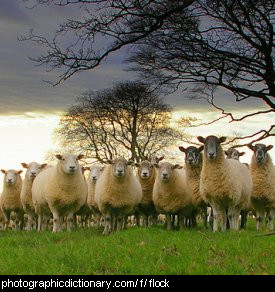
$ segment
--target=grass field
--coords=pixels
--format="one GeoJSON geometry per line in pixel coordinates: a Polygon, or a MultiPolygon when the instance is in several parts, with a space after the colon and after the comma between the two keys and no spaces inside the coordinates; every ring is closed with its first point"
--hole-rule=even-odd
{"type": "Polygon", "coordinates": [[[101,235],[102,229],[90,228],[78,229],[70,233],[64,232],[57,234],[46,232],[42,233],[21,231],[0,231],[0,274],[51,274],[84,274],[88,275],[109,274],[145,274],[149,275],[162,274],[275,274],[275,235],[267,236],[257,236],[254,222],[250,222],[247,231],[216,233],[204,230],[166,231],[163,227],[145,228],[133,228],[105,237],[101,235]]]}

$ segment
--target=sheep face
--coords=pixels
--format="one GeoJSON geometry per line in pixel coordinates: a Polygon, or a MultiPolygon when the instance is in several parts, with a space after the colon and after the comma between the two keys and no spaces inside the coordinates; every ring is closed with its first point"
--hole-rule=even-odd
{"type": "Polygon", "coordinates": [[[138,165],[138,173],[140,178],[146,180],[150,178],[152,176],[154,168],[153,164],[148,161],[144,161],[139,164],[136,164],[137,167],[138,165]]]}
{"type": "Polygon", "coordinates": [[[218,148],[221,143],[225,142],[226,138],[227,137],[223,137],[219,138],[215,136],[209,136],[205,138],[204,138],[200,136],[196,138],[200,141],[200,142],[204,144],[204,149],[206,156],[208,160],[215,160],[217,156],[218,152],[218,148]]]}
{"type": "Polygon", "coordinates": [[[26,177],[31,181],[33,181],[38,174],[48,165],[46,164],[39,164],[35,162],[32,162],[28,164],[24,163],[21,163],[22,166],[27,169],[26,173],[26,177]]]}
{"type": "Polygon", "coordinates": [[[158,175],[159,179],[163,182],[169,182],[169,181],[171,178],[174,170],[176,169],[180,169],[183,167],[176,164],[177,165],[170,164],[172,163],[165,162],[160,165],[156,166],[159,170],[158,171],[158,175]]]}
{"type": "Polygon", "coordinates": [[[95,165],[91,167],[90,170],[89,179],[90,181],[95,183],[101,174],[104,169],[105,168],[99,165],[95,165]]]}
{"type": "Polygon", "coordinates": [[[267,156],[267,152],[273,148],[273,145],[265,146],[267,145],[261,144],[255,144],[254,146],[252,145],[248,145],[248,146],[254,153],[253,160],[254,158],[255,162],[261,165],[262,164],[264,164],[267,156]]]}
{"type": "Polygon", "coordinates": [[[1,170],[2,173],[5,174],[4,180],[4,184],[8,186],[11,186],[16,184],[18,178],[22,172],[22,170],[18,171],[14,170],[1,170]]]}
{"type": "Polygon", "coordinates": [[[114,160],[109,160],[108,163],[112,165],[112,167],[113,175],[118,178],[124,178],[127,174],[128,170],[128,166],[131,165],[132,165],[133,162],[131,161],[127,161],[126,159],[122,158],[118,158],[114,160]]]}
{"type": "Polygon", "coordinates": [[[79,169],[80,168],[79,164],[79,160],[83,158],[83,155],[77,155],[69,154],[59,155],[60,154],[56,155],[56,157],[59,161],[59,163],[63,172],[66,174],[72,174],[76,173],[79,169]]]}
{"type": "Polygon", "coordinates": [[[181,146],[180,145],[179,150],[185,153],[185,163],[190,165],[194,165],[195,166],[199,164],[201,155],[200,154],[201,152],[204,148],[204,146],[199,147],[197,148],[193,146],[189,146],[188,148],[185,148],[181,146]]]}
{"type": "Polygon", "coordinates": [[[230,159],[240,160],[239,159],[239,157],[244,155],[246,153],[244,152],[240,152],[236,149],[232,147],[230,148],[229,149],[225,151],[226,156],[228,156],[225,158],[230,159]]]}
{"type": "Polygon", "coordinates": [[[159,157],[155,156],[152,156],[151,158],[151,162],[153,165],[157,164],[164,159],[164,156],[159,157]]]}

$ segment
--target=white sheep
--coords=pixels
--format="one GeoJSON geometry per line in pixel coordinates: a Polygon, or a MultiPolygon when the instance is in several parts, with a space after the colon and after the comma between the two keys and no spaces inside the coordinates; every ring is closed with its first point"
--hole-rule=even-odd
{"type": "Polygon", "coordinates": [[[167,229],[170,230],[172,229],[171,215],[179,215],[179,223],[181,229],[184,225],[183,217],[189,217],[193,209],[192,198],[192,191],[188,186],[186,182],[186,177],[185,170],[180,169],[183,168],[177,164],[176,165],[166,162],[156,166],[157,170],[157,174],[153,190],[153,201],[155,206],[158,213],[166,215],[167,229]]]}
{"type": "Polygon", "coordinates": [[[240,156],[242,156],[246,153],[244,152],[239,152],[236,148],[232,147],[230,147],[230,148],[224,151],[227,159],[234,159],[239,161],[240,156]]]}
{"type": "MultiPolygon", "coordinates": [[[[146,160],[140,163],[136,163],[135,166],[138,167],[137,177],[141,185],[142,189],[142,198],[140,203],[138,206],[136,219],[138,227],[139,225],[139,219],[140,213],[143,217],[143,225],[147,227],[148,225],[148,220],[149,216],[152,216],[152,224],[155,225],[157,224],[157,212],[155,208],[152,196],[153,196],[153,190],[154,184],[156,177],[156,170],[153,164],[146,160]]],[[[158,161],[160,161],[159,158],[158,161]]]]}
{"type": "Polygon", "coordinates": [[[36,177],[47,165],[48,164],[39,164],[36,162],[32,162],[28,164],[26,163],[21,163],[22,166],[27,169],[24,180],[23,181],[20,197],[23,208],[28,217],[26,229],[31,230],[33,226],[37,225],[36,224],[35,222],[36,216],[33,204],[32,197],[32,186],[33,182],[36,177]]]}
{"type": "MultiPolygon", "coordinates": [[[[33,192],[33,201],[36,211],[43,215],[49,216],[49,209],[53,216],[53,232],[61,231],[62,223],[65,216],[67,217],[67,230],[70,231],[73,225],[73,216],[75,212],[79,210],[81,206],[85,203],[87,196],[87,186],[80,166],[78,160],[82,159],[84,155],[77,155],[69,154],[59,155],[55,155],[59,162],[54,167],[46,169],[46,170],[40,173],[34,181],[32,190],[33,192]]],[[[40,217],[38,224],[40,226],[41,219],[40,217]]]]}
{"type": "Polygon", "coordinates": [[[9,227],[11,214],[13,212],[17,213],[16,214],[16,228],[18,227],[23,230],[24,220],[24,213],[20,198],[20,193],[22,185],[22,179],[20,175],[23,171],[22,170],[16,171],[18,170],[5,170],[1,169],[1,171],[4,175],[3,193],[2,191],[0,206],[1,204],[1,209],[4,214],[5,220],[5,224],[4,228],[5,230],[9,227]]]}
{"type": "Polygon", "coordinates": [[[105,226],[103,234],[107,235],[113,231],[117,230],[118,231],[122,229],[126,216],[134,214],[137,206],[140,202],[142,197],[142,190],[139,182],[134,174],[131,166],[134,162],[128,161],[123,158],[118,158],[112,161],[108,161],[109,165],[106,166],[102,174],[97,181],[95,188],[95,201],[97,204],[101,213],[105,216],[105,226]]]}
{"type": "Polygon", "coordinates": [[[101,213],[99,210],[97,203],[95,201],[95,189],[96,183],[98,179],[102,173],[104,169],[104,166],[97,164],[96,164],[87,169],[91,170],[90,171],[87,182],[88,189],[87,204],[90,209],[91,209],[93,216],[95,220],[95,225],[98,226],[100,225],[101,213]]]}
{"type": "Polygon", "coordinates": [[[273,148],[273,145],[267,146],[263,144],[257,144],[254,146],[250,144],[248,146],[254,153],[251,160],[250,169],[251,174],[253,181],[253,190],[251,198],[251,203],[256,211],[257,227],[256,225],[258,231],[262,226],[263,221],[265,213],[266,213],[267,222],[269,230],[273,232],[273,221],[275,213],[275,167],[270,156],[267,152],[273,148]]]}
{"type": "Polygon", "coordinates": [[[195,227],[196,225],[196,217],[199,211],[201,211],[204,217],[204,224],[207,228],[207,206],[206,202],[202,198],[200,191],[200,178],[202,167],[202,152],[205,146],[201,146],[197,148],[193,146],[190,146],[186,148],[180,145],[179,150],[185,153],[185,161],[186,177],[186,181],[189,187],[192,191],[192,202],[195,208],[192,214],[192,222],[195,227]]]}
{"type": "Polygon", "coordinates": [[[203,164],[200,183],[200,192],[204,200],[212,206],[214,218],[213,229],[214,232],[220,229],[223,231],[226,230],[226,224],[227,220],[226,211],[227,210],[231,229],[238,229],[239,215],[241,210],[245,208],[249,203],[252,190],[252,180],[247,167],[235,159],[225,159],[224,152],[220,144],[226,141],[225,137],[218,138],[215,136],[209,136],[206,138],[200,137],[197,139],[204,144],[204,149],[203,164]]]}

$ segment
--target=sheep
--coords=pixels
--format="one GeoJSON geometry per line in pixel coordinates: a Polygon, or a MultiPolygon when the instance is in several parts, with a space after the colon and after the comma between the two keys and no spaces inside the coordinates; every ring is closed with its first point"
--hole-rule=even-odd
{"type": "Polygon", "coordinates": [[[242,156],[246,153],[244,152],[240,152],[236,149],[234,147],[230,147],[228,150],[224,151],[226,155],[226,158],[229,159],[234,159],[239,161],[240,156],[242,156]]]}
{"type": "MultiPolygon", "coordinates": [[[[36,212],[40,212],[40,214],[49,217],[50,212],[53,216],[53,232],[57,232],[61,231],[63,218],[67,215],[67,232],[72,229],[74,213],[79,210],[81,206],[85,203],[87,196],[87,186],[78,161],[83,158],[83,155],[64,154],[64,155],[57,154],[56,157],[58,160],[57,164],[53,167],[47,169],[40,173],[34,181],[32,191],[33,189],[33,200],[36,212]]],[[[41,228],[41,217],[40,215],[38,223],[41,228]]]]}
{"type": "MultiPolygon", "coordinates": [[[[242,156],[246,153],[244,152],[240,152],[236,149],[234,147],[230,147],[229,149],[225,151],[226,157],[228,159],[234,159],[239,161],[240,157],[241,156],[242,156]]],[[[241,229],[245,229],[246,227],[246,225],[248,213],[251,208],[251,206],[247,206],[249,207],[245,210],[241,210],[241,220],[240,227],[241,229]]],[[[249,165],[246,163],[242,163],[245,165],[249,168],[249,165]]],[[[229,229],[229,221],[227,224],[227,229],[229,229]]]]}
{"type": "Polygon", "coordinates": [[[203,212],[204,218],[204,224],[207,228],[207,205],[202,198],[200,192],[200,177],[202,166],[202,152],[205,146],[201,146],[197,148],[193,146],[190,146],[186,148],[180,145],[179,150],[185,153],[185,163],[187,183],[189,187],[192,191],[192,202],[195,208],[193,214],[193,225],[196,226],[196,216],[199,210],[203,212]]]}
{"type": "MultiPolygon", "coordinates": [[[[139,215],[141,214],[143,217],[143,225],[147,227],[148,225],[148,216],[152,216],[153,221],[152,224],[155,225],[157,224],[157,214],[153,201],[152,196],[153,192],[153,188],[156,176],[156,171],[154,165],[150,162],[146,160],[140,163],[136,163],[135,166],[138,168],[137,177],[141,185],[142,189],[142,199],[139,205],[138,206],[138,216],[136,216],[137,221],[137,225],[139,225],[139,215]]],[[[158,159],[158,161],[162,160],[163,159],[158,159]]]]}
{"type": "Polygon", "coordinates": [[[26,163],[21,163],[22,166],[27,169],[24,180],[23,181],[22,187],[20,195],[20,199],[24,210],[27,215],[28,216],[26,229],[31,231],[33,224],[35,227],[35,220],[36,216],[33,204],[32,197],[32,185],[35,178],[47,165],[48,164],[39,164],[36,162],[32,162],[28,164],[26,163]]]}
{"type": "Polygon", "coordinates": [[[5,218],[5,224],[4,228],[6,231],[10,223],[11,212],[16,212],[16,229],[19,222],[19,228],[23,230],[24,218],[24,213],[22,205],[20,199],[20,193],[22,185],[22,179],[20,174],[24,171],[20,170],[18,171],[12,169],[6,170],[1,169],[1,172],[5,175],[4,178],[3,191],[1,197],[1,208],[5,218]]]}
{"type": "Polygon", "coordinates": [[[142,189],[140,184],[134,174],[131,166],[133,162],[120,157],[113,160],[108,160],[108,164],[105,168],[102,174],[97,181],[95,188],[95,201],[97,204],[101,213],[105,216],[105,227],[102,235],[107,235],[116,230],[118,231],[122,229],[125,219],[124,217],[130,215],[134,214],[137,206],[140,202],[142,197],[142,189]]]}
{"type": "Polygon", "coordinates": [[[102,165],[96,164],[87,169],[91,170],[90,171],[89,176],[87,182],[88,189],[87,204],[91,211],[95,220],[95,225],[98,226],[100,225],[101,213],[99,210],[98,206],[95,201],[95,189],[96,183],[98,179],[102,173],[104,169],[104,167],[102,165]]]}
{"type": "Polygon", "coordinates": [[[193,209],[192,200],[192,191],[188,187],[186,181],[186,175],[184,170],[179,170],[183,167],[176,164],[176,165],[166,162],[156,166],[157,170],[157,174],[155,182],[153,189],[153,201],[155,205],[157,212],[166,215],[167,229],[170,230],[172,229],[171,215],[179,214],[179,220],[180,228],[183,228],[183,216],[190,216],[193,209]]]}
{"type": "Polygon", "coordinates": [[[253,183],[253,190],[251,198],[251,202],[253,206],[256,211],[256,218],[257,222],[256,226],[257,230],[261,229],[264,216],[266,211],[267,225],[270,231],[273,231],[273,223],[275,208],[275,167],[270,156],[267,152],[273,148],[273,145],[255,144],[254,146],[250,144],[248,146],[254,153],[251,160],[250,168],[250,172],[252,177],[253,183]]]}
{"type": "Polygon", "coordinates": [[[204,144],[204,153],[200,184],[200,192],[204,200],[212,206],[214,218],[213,227],[214,232],[220,230],[225,231],[227,219],[226,210],[228,211],[228,216],[230,224],[230,228],[237,230],[240,211],[245,208],[249,203],[252,190],[252,180],[247,167],[238,161],[231,159],[225,159],[224,152],[220,144],[226,141],[226,137],[219,138],[215,136],[209,136],[206,138],[199,136],[198,140],[204,144]]]}

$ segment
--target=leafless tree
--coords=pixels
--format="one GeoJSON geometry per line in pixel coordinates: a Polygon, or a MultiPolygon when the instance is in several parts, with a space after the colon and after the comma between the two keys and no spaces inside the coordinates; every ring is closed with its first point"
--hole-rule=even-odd
{"type": "MultiPolygon", "coordinates": [[[[220,119],[228,118],[232,121],[239,121],[258,115],[273,114],[275,110],[274,34],[275,10],[275,0],[177,0],[173,1],[165,0],[142,0],[138,1],[130,0],[115,0],[111,1],[97,0],[28,0],[37,5],[50,4],[75,7],[83,10],[83,19],[68,20],[61,25],[51,40],[31,31],[24,39],[33,41],[47,48],[46,53],[32,59],[41,65],[46,65],[49,70],[60,68],[63,72],[53,84],[59,84],[77,72],[93,69],[100,65],[108,56],[124,47],[130,47],[131,54],[127,61],[135,63],[132,69],[140,72],[142,80],[154,84],[158,87],[171,86],[176,89],[182,86],[192,90],[201,89],[204,98],[221,113],[220,119]],[[216,102],[219,98],[220,89],[224,95],[230,94],[235,97],[236,102],[243,102],[249,100],[253,105],[255,100],[260,101],[261,109],[258,102],[251,112],[240,117],[236,117],[233,112],[227,110],[216,102]],[[71,40],[71,46],[64,45],[64,37],[71,40]],[[106,41],[101,41],[104,36],[106,41]]],[[[270,124],[260,131],[247,136],[256,141],[275,135],[275,124],[270,124]]]]}
{"type": "MultiPolygon", "coordinates": [[[[185,22],[183,14],[179,13],[170,18],[168,23],[159,30],[154,32],[146,39],[139,41],[138,48],[128,60],[136,64],[133,69],[140,72],[142,77],[152,84],[154,82],[157,86],[170,85],[176,89],[183,85],[191,87],[190,96],[195,95],[200,98],[204,98],[217,110],[221,113],[220,117],[210,123],[227,118],[232,122],[242,121],[256,115],[271,114],[275,112],[275,73],[274,69],[275,45],[274,33],[275,15],[275,0],[223,0],[219,1],[213,0],[199,0],[189,8],[189,12],[193,19],[194,25],[188,29],[183,25],[185,22]],[[253,111],[240,117],[236,117],[233,112],[226,110],[224,106],[216,105],[222,90],[222,94],[230,94],[234,96],[236,102],[249,101],[255,104],[255,100],[260,101],[261,109],[258,102],[253,111]]],[[[241,138],[251,138],[253,142],[258,141],[270,136],[275,136],[275,124],[270,124],[264,129],[241,138]]]]}
{"type": "Polygon", "coordinates": [[[138,82],[127,81],[117,84],[112,88],[96,92],[90,91],[85,93],[77,99],[77,103],[70,108],[67,113],[62,116],[59,128],[56,131],[57,138],[61,141],[61,146],[71,145],[78,152],[84,152],[89,157],[104,163],[108,159],[123,155],[135,161],[151,156],[163,151],[173,145],[179,140],[185,138],[186,136],[170,126],[171,118],[171,109],[157,94],[150,91],[150,88],[138,82]]]}

